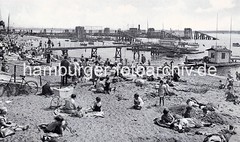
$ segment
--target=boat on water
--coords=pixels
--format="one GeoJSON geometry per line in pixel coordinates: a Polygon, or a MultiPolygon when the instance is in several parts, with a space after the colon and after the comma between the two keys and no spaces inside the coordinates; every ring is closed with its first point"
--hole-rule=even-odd
{"type": "Polygon", "coordinates": [[[197,63],[197,65],[201,65],[205,62],[207,67],[213,66],[218,67],[235,66],[240,66],[240,57],[230,55],[232,54],[232,51],[224,46],[212,46],[212,47],[206,50],[207,52],[208,50],[208,56],[206,56],[201,59],[187,59],[186,57],[184,64],[189,65],[187,66],[191,65],[196,66],[197,63]]]}
{"type": "Polygon", "coordinates": [[[159,39],[158,45],[166,48],[173,49],[177,48],[178,46],[178,44],[176,40],[169,39],[165,39],[163,40],[162,38],[160,41],[159,39]]]}
{"type": "Polygon", "coordinates": [[[240,47],[240,43],[232,43],[232,46],[235,47],[240,47]]]}
{"type": "Polygon", "coordinates": [[[177,53],[168,53],[167,52],[166,57],[173,58],[179,58],[183,57],[183,54],[177,53]]]}
{"type": "Polygon", "coordinates": [[[80,43],[80,46],[87,46],[87,43],[80,43]]]}
{"type": "Polygon", "coordinates": [[[89,41],[88,44],[90,45],[94,45],[94,42],[93,41],[89,41]]]}
{"type": "Polygon", "coordinates": [[[78,42],[78,40],[71,40],[71,42],[78,42]]]}
{"type": "Polygon", "coordinates": [[[125,42],[115,41],[111,44],[125,44],[125,42]]]}
{"type": "Polygon", "coordinates": [[[178,42],[178,47],[183,49],[192,50],[197,50],[199,48],[199,44],[197,43],[181,42],[178,42]]]}

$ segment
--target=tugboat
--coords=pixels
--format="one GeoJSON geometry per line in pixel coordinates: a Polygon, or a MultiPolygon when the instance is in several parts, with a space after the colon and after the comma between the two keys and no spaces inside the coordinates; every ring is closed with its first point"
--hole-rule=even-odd
{"type": "Polygon", "coordinates": [[[232,46],[235,47],[240,47],[240,44],[238,43],[233,43],[232,46]]]}

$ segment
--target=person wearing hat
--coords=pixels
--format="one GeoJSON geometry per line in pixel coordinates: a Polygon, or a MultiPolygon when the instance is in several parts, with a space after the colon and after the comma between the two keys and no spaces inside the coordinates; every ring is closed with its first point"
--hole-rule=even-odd
{"type": "Polygon", "coordinates": [[[144,104],[143,100],[141,98],[137,92],[135,95],[134,93],[134,104],[133,108],[137,110],[141,110],[144,104]]]}

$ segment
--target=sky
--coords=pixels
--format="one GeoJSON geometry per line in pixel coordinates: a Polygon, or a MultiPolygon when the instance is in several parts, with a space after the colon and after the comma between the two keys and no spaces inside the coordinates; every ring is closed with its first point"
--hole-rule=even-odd
{"type": "Polygon", "coordinates": [[[109,27],[112,29],[117,29],[119,28],[124,29],[136,27],[140,24],[142,29],[153,27],[157,30],[165,29],[170,30],[168,29],[182,30],[188,27],[194,30],[216,30],[218,26],[218,30],[229,30],[232,16],[232,30],[240,30],[240,0],[0,0],[1,19],[7,23],[8,14],[10,14],[10,26],[16,27],[35,28],[73,28],[76,26],[86,26],[86,28],[96,29],[100,28],[109,27]]]}

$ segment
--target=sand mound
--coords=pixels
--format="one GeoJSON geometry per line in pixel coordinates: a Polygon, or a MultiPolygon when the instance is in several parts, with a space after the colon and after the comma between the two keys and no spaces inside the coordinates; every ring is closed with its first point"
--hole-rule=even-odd
{"type": "MultiPolygon", "coordinates": [[[[182,115],[184,113],[187,106],[188,105],[180,105],[178,106],[174,106],[169,108],[169,109],[173,114],[182,115]]],[[[195,118],[200,115],[201,115],[202,111],[201,110],[193,109],[192,108],[191,114],[190,112],[191,117],[195,117],[195,118]]]]}
{"type": "Polygon", "coordinates": [[[216,124],[221,124],[221,125],[225,124],[229,124],[227,118],[222,115],[215,112],[212,112],[208,113],[204,118],[203,116],[198,118],[199,119],[205,122],[208,122],[216,124]]]}
{"type": "MultiPolygon", "coordinates": [[[[227,118],[220,114],[215,112],[209,112],[206,116],[202,116],[202,110],[195,108],[197,109],[192,109],[191,113],[191,117],[193,118],[197,118],[197,119],[202,121],[204,122],[208,122],[216,124],[222,124],[220,125],[227,124],[225,125],[229,124],[227,118]]],[[[187,105],[180,105],[178,106],[174,106],[169,108],[169,109],[173,114],[182,115],[185,110],[185,109],[187,105]]]]}

